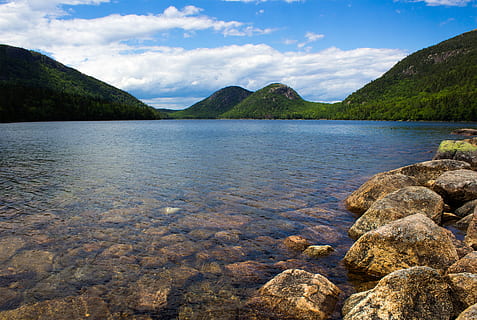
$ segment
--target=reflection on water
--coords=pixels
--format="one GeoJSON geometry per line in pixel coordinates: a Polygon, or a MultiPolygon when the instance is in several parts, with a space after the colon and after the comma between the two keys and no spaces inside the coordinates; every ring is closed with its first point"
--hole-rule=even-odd
{"type": "Polygon", "coordinates": [[[115,318],[134,319],[235,319],[239,317],[241,307],[261,285],[283,270],[294,267],[323,274],[347,292],[353,291],[340,261],[351,244],[346,232],[355,218],[343,208],[341,202],[347,195],[372,174],[420,161],[429,160],[438,144],[457,125],[440,123],[350,122],[330,121],[153,121],[149,122],[78,122],[1,124],[0,140],[0,310],[10,310],[40,302],[47,306],[79,303],[90,304],[115,318]],[[288,235],[301,235],[314,244],[330,244],[336,249],[332,255],[315,260],[286,248],[282,242],[288,235]]]}

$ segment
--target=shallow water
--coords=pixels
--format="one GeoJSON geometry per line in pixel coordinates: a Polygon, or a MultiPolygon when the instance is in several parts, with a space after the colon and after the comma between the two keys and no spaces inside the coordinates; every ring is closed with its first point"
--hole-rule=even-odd
{"type": "Polygon", "coordinates": [[[87,294],[98,296],[104,301],[115,318],[149,317],[153,319],[237,319],[242,306],[261,285],[286,268],[299,268],[323,274],[349,294],[354,290],[340,261],[351,244],[346,232],[356,218],[343,208],[342,200],[373,174],[431,158],[441,140],[456,138],[448,133],[466,124],[347,121],[289,121],[203,120],[199,121],[76,122],[0,124],[0,310],[14,309],[20,306],[63,297],[87,294]],[[330,244],[336,251],[328,257],[312,259],[286,248],[281,242],[289,235],[302,235],[314,244],[330,244]]]}

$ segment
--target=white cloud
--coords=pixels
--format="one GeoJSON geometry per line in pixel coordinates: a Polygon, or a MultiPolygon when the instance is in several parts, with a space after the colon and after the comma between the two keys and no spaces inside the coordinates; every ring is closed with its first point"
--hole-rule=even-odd
{"type": "MultiPolygon", "coordinates": [[[[49,52],[56,60],[132,93],[157,107],[187,107],[223,87],[230,85],[238,85],[253,91],[273,82],[281,82],[293,87],[306,99],[316,101],[331,101],[343,99],[350,93],[388,70],[392,65],[405,56],[405,51],[389,49],[365,49],[344,50],[332,48],[318,52],[281,52],[265,44],[230,45],[213,48],[200,48],[189,50],[183,48],[156,45],[155,36],[176,29],[182,30],[185,37],[194,36],[196,32],[203,30],[221,33],[225,36],[247,36],[270,33],[275,30],[256,28],[252,25],[236,21],[222,21],[202,14],[201,9],[191,5],[180,10],[171,6],[158,15],[111,15],[94,19],[61,18],[57,15],[66,15],[61,8],[61,4],[99,4],[109,0],[42,0],[30,1],[18,0],[0,4],[0,29],[3,43],[49,52]]],[[[310,32],[305,34],[305,43],[321,40],[324,36],[310,32]]]]}
{"type": "Polygon", "coordinates": [[[309,50],[312,49],[309,47],[304,47],[311,43],[319,40],[324,38],[326,36],[322,34],[318,34],[311,32],[307,32],[305,35],[305,39],[307,39],[303,42],[297,44],[298,48],[305,48],[309,50]]]}
{"type": "Polygon", "coordinates": [[[432,6],[465,6],[474,0],[415,0],[411,2],[425,2],[427,5],[432,6]]]}

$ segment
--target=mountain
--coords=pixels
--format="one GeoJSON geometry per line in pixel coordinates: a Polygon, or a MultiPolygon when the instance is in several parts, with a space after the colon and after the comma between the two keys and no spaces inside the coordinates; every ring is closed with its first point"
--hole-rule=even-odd
{"type": "Polygon", "coordinates": [[[473,30],[425,49],[415,52],[398,63],[380,78],[368,84],[345,99],[341,105],[336,108],[334,118],[355,119],[412,120],[477,121],[477,30],[473,30]]]}
{"type": "Polygon", "coordinates": [[[216,118],[220,115],[228,111],[243,100],[252,94],[252,92],[237,86],[230,86],[217,91],[207,98],[197,103],[186,109],[169,114],[169,117],[185,119],[205,119],[216,118]]]}
{"type": "Polygon", "coordinates": [[[221,118],[240,118],[263,119],[291,119],[314,118],[319,118],[324,116],[326,108],[330,105],[305,101],[295,90],[283,84],[276,83],[267,86],[252,94],[230,110],[220,115],[221,118]]]}
{"type": "Polygon", "coordinates": [[[156,119],[161,117],[160,113],[127,93],[92,77],[85,75],[74,69],[68,67],[40,53],[6,45],[0,45],[0,108],[0,122],[25,121],[87,120],[151,119],[156,119]]]}

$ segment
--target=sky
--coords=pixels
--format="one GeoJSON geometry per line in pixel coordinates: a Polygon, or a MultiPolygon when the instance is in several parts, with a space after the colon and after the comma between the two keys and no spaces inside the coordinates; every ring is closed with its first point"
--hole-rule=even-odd
{"type": "Polygon", "coordinates": [[[331,102],[340,101],[367,83],[379,77],[407,55],[460,34],[477,28],[477,0],[197,0],[193,1],[133,0],[0,0],[0,43],[38,51],[82,72],[129,92],[146,103],[157,108],[182,109],[190,106],[224,87],[235,85],[254,91],[273,83],[283,83],[293,88],[305,99],[310,101],[331,102]]]}

